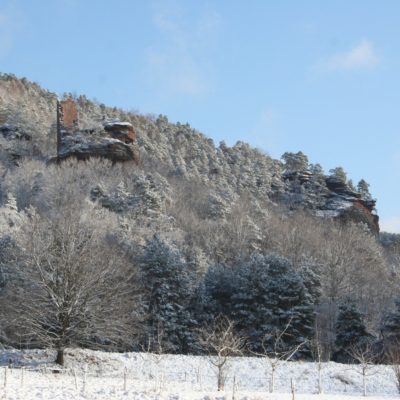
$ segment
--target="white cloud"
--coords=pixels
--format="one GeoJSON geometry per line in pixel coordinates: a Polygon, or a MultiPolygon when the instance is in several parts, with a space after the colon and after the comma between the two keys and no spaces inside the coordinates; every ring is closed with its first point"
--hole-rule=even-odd
{"type": "Polygon", "coordinates": [[[400,233],[400,217],[393,217],[380,221],[380,225],[381,231],[383,231],[395,233],[400,233]]]}
{"type": "Polygon", "coordinates": [[[191,21],[185,16],[182,8],[170,4],[167,8],[162,4],[157,4],[153,17],[153,22],[160,35],[160,40],[148,49],[147,56],[146,74],[148,79],[157,89],[160,93],[168,94],[182,94],[192,96],[207,94],[212,90],[213,82],[212,52],[216,43],[220,24],[220,17],[213,11],[208,11],[198,17],[195,21],[191,21]]]}
{"type": "Polygon", "coordinates": [[[321,61],[316,65],[317,69],[332,71],[345,70],[372,69],[380,63],[380,60],[371,42],[367,40],[362,40],[358,45],[346,52],[335,54],[321,61]]]}

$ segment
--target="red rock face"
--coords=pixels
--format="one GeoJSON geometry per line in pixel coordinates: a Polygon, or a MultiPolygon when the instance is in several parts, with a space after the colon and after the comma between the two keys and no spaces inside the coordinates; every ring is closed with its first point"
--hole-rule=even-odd
{"type": "Polygon", "coordinates": [[[63,125],[64,129],[69,130],[69,131],[74,129],[77,125],[78,121],[78,113],[77,109],[76,104],[73,99],[68,99],[60,102],[61,107],[63,115],[63,125]]]}
{"type": "Polygon", "coordinates": [[[136,137],[136,135],[131,124],[127,122],[113,122],[115,123],[110,123],[104,126],[104,128],[109,134],[112,138],[117,139],[125,143],[125,144],[129,144],[135,141],[136,137]]]}
{"type": "Polygon", "coordinates": [[[355,200],[352,207],[342,213],[339,218],[345,221],[351,221],[356,223],[361,222],[365,224],[370,228],[373,233],[378,234],[380,230],[379,223],[379,217],[373,213],[371,209],[366,206],[362,200],[355,200]]]}
{"type": "Polygon", "coordinates": [[[132,161],[138,165],[139,159],[138,150],[136,146],[126,144],[120,141],[112,141],[109,139],[104,139],[97,142],[87,142],[83,145],[76,144],[70,147],[67,146],[58,156],[58,161],[64,160],[70,158],[76,158],[77,160],[84,161],[92,157],[109,159],[115,163],[132,161]]]}

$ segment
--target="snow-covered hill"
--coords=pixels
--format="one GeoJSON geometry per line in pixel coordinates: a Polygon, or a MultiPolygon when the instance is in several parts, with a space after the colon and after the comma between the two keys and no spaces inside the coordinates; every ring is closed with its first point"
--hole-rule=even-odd
{"type": "MultiPolygon", "coordinates": [[[[318,364],[305,362],[290,362],[280,364],[276,372],[275,394],[269,393],[271,369],[267,360],[256,358],[235,358],[230,360],[224,392],[216,392],[216,371],[206,357],[170,355],[157,355],[146,353],[108,353],[85,350],[68,350],[66,354],[66,366],[62,371],[53,364],[55,354],[50,350],[0,351],[0,398],[9,400],[26,399],[50,399],[54,400],[87,399],[250,399],[292,399],[291,380],[295,385],[295,399],[362,399],[362,377],[359,366],[330,363],[322,363],[322,375],[323,395],[318,395],[318,364]]],[[[390,366],[378,366],[368,372],[367,385],[368,399],[394,399],[398,397],[395,377],[390,366]]]]}

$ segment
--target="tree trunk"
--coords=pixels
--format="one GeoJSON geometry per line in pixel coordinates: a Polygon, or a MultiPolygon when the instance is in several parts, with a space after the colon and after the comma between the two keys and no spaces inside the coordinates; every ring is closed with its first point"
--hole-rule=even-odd
{"type": "Polygon", "coordinates": [[[271,372],[271,376],[270,389],[270,393],[273,393],[275,388],[275,367],[276,366],[272,365],[271,372]]]}
{"type": "Polygon", "coordinates": [[[64,366],[64,349],[59,349],[57,350],[57,354],[56,361],[55,359],[56,364],[63,366],[64,366]]]}
{"type": "Polygon", "coordinates": [[[223,369],[219,367],[218,370],[218,391],[222,391],[224,388],[224,384],[223,369]]]}
{"type": "Polygon", "coordinates": [[[366,376],[364,372],[363,373],[363,396],[367,396],[366,380],[366,376]]]}
{"type": "Polygon", "coordinates": [[[318,363],[318,394],[322,394],[323,392],[322,375],[322,364],[321,359],[319,356],[318,363]]]}

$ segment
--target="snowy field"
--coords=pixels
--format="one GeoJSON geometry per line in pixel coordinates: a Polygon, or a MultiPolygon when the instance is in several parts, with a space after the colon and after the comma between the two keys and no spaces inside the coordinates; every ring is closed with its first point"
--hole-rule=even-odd
{"type": "MultiPolygon", "coordinates": [[[[0,399],[36,399],[62,400],[79,399],[141,399],[145,400],[162,399],[174,400],[183,399],[213,400],[234,399],[260,400],[264,399],[279,400],[292,399],[291,380],[294,384],[295,392],[295,399],[338,399],[365,399],[362,395],[362,378],[359,367],[333,363],[322,364],[323,395],[318,395],[318,371],[317,364],[305,362],[290,362],[280,364],[276,372],[274,394],[269,393],[271,368],[267,361],[259,358],[235,358],[230,361],[224,392],[216,392],[217,381],[215,369],[206,357],[165,355],[159,356],[146,353],[108,353],[83,350],[67,350],[66,355],[66,365],[62,371],[53,364],[55,354],[51,351],[40,350],[18,351],[2,350],[0,354],[0,399]]],[[[369,372],[367,387],[369,399],[399,399],[394,373],[389,366],[378,366],[369,372]]]]}

